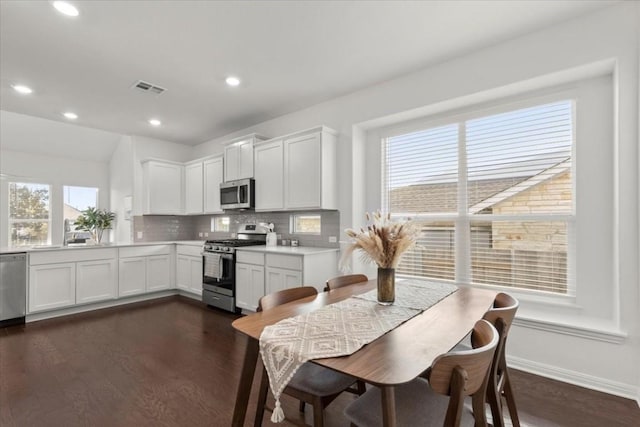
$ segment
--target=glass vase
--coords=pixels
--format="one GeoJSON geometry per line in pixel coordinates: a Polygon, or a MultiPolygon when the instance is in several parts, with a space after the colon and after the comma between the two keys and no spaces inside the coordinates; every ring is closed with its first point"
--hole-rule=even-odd
{"type": "Polygon", "coordinates": [[[395,268],[378,268],[377,283],[377,299],[379,304],[384,305],[389,305],[393,304],[395,297],[395,268]]]}

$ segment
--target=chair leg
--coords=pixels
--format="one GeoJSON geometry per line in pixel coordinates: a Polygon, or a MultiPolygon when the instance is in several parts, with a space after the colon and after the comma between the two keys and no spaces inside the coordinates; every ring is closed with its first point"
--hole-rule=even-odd
{"type": "Polygon", "coordinates": [[[305,402],[301,400],[299,402],[299,412],[303,412],[304,414],[305,408],[305,402]]]}
{"type": "Polygon", "coordinates": [[[510,380],[507,369],[505,369],[503,373],[504,379],[504,389],[503,391],[508,408],[513,427],[520,427],[519,419],[510,380]]]}
{"type": "Polygon", "coordinates": [[[492,419],[492,423],[493,427],[504,427],[504,423],[502,411],[502,407],[501,394],[494,378],[489,379],[489,384],[487,388],[487,400],[489,404],[491,409],[492,419]]]}
{"type": "Polygon", "coordinates": [[[262,366],[262,374],[259,389],[258,399],[257,403],[256,412],[254,423],[254,427],[258,427],[262,426],[263,419],[267,396],[269,383],[268,376],[265,368],[262,366]]]}
{"type": "Polygon", "coordinates": [[[358,395],[361,395],[365,393],[366,391],[366,386],[364,382],[360,380],[358,380],[356,384],[357,390],[358,395]]]}
{"type": "Polygon", "coordinates": [[[321,398],[317,397],[315,399],[314,397],[313,408],[313,417],[314,421],[313,423],[314,427],[323,427],[323,406],[321,398]]]}

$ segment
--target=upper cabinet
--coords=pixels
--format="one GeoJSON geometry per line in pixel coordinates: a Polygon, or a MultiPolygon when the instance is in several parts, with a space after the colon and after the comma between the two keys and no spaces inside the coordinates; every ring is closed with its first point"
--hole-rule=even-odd
{"type": "Polygon", "coordinates": [[[283,170],[284,159],[283,154],[283,139],[278,139],[257,145],[254,150],[255,160],[255,210],[276,210],[284,208],[284,190],[283,179],[284,175],[283,170]]]}
{"type": "Polygon", "coordinates": [[[223,178],[223,158],[221,156],[208,159],[203,159],[187,163],[185,166],[185,214],[193,214],[221,213],[220,202],[220,184],[223,178]]]}
{"type": "Polygon", "coordinates": [[[204,205],[203,200],[203,187],[203,164],[201,160],[197,162],[189,163],[185,165],[185,189],[184,193],[185,197],[185,214],[202,214],[204,205]]]}
{"type": "Polygon", "coordinates": [[[204,213],[219,213],[223,212],[220,206],[220,183],[223,182],[223,157],[218,157],[203,161],[204,185],[204,213]]]}
{"type": "Polygon", "coordinates": [[[321,126],[262,143],[255,146],[256,210],[268,210],[333,209],[337,209],[336,168],[336,133],[327,127],[321,126]]]}
{"type": "Polygon", "coordinates": [[[267,139],[257,134],[252,134],[247,136],[235,139],[231,141],[225,146],[224,153],[224,160],[225,164],[224,173],[224,180],[225,182],[254,177],[254,143],[267,139]]]}
{"type": "Polygon", "coordinates": [[[144,194],[143,209],[143,214],[175,215],[183,213],[183,182],[184,168],[181,163],[157,160],[146,160],[142,162],[143,170],[143,189],[144,194]]]}

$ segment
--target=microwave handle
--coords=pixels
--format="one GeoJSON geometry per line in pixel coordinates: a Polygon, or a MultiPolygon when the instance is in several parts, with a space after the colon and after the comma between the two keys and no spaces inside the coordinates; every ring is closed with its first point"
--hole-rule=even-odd
{"type": "Polygon", "coordinates": [[[237,203],[242,203],[241,200],[241,191],[242,185],[238,185],[237,188],[237,203]]]}

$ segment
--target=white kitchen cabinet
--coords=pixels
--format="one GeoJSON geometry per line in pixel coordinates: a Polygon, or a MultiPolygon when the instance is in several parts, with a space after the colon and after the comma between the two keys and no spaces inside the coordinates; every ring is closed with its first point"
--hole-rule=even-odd
{"type": "Polygon", "coordinates": [[[223,181],[223,157],[219,157],[203,161],[204,175],[204,213],[221,213],[222,211],[220,204],[220,185],[223,181]]]}
{"type": "Polygon", "coordinates": [[[75,304],[76,278],[76,263],[58,263],[54,264],[30,266],[29,271],[29,313],[71,306],[75,304]]]}
{"type": "Polygon", "coordinates": [[[284,180],[283,168],[284,163],[283,148],[283,140],[279,139],[259,144],[254,148],[255,184],[256,195],[255,196],[255,210],[279,210],[284,208],[284,180]]]}
{"type": "Polygon", "coordinates": [[[147,270],[146,291],[156,291],[169,289],[172,287],[171,274],[171,256],[167,254],[168,255],[156,255],[147,257],[147,270]]]}
{"type": "Polygon", "coordinates": [[[183,213],[183,180],[184,168],[182,164],[174,162],[153,160],[147,160],[142,162],[143,168],[143,214],[179,215],[183,213]]]}
{"type": "Polygon", "coordinates": [[[176,259],[176,287],[181,290],[202,296],[202,287],[203,265],[201,252],[203,248],[192,246],[182,245],[178,245],[176,259]]]}
{"type": "Polygon", "coordinates": [[[252,252],[238,251],[236,253],[237,260],[236,265],[236,307],[247,310],[256,311],[259,299],[265,295],[265,277],[264,254],[252,252]]]}
{"type": "Polygon", "coordinates": [[[336,166],[336,141],[335,132],[325,127],[320,127],[289,136],[284,139],[284,209],[337,209],[336,166]]]}
{"type": "Polygon", "coordinates": [[[130,257],[128,258],[121,258],[119,261],[119,286],[118,295],[119,297],[141,294],[146,291],[146,257],[130,257]]]}
{"type": "Polygon", "coordinates": [[[149,245],[151,246],[127,247],[119,249],[119,296],[127,296],[170,289],[174,287],[174,276],[173,274],[174,256],[171,245],[149,245]]]}
{"type": "Polygon", "coordinates": [[[201,162],[192,163],[186,164],[184,168],[185,174],[185,186],[184,190],[185,200],[185,214],[202,214],[204,206],[203,169],[203,163],[201,162]]]}
{"type": "Polygon", "coordinates": [[[267,139],[256,134],[252,134],[247,136],[234,139],[227,144],[224,149],[224,181],[226,182],[249,178],[253,178],[254,174],[254,155],[253,148],[255,142],[267,139]]]}
{"type": "Polygon", "coordinates": [[[117,264],[115,259],[105,259],[107,260],[85,261],[76,263],[76,303],[87,303],[117,298],[118,283],[117,264]]]}
{"type": "Polygon", "coordinates": [[[298,270],[290,270],[281,268],[267,267],[266,270],[266,275],[265,284],[266,294],[269,294],[278,291],[295,287],[298,287],[302,285],[302,271],[298,270]]]}
{"type": "Polygon", "coordinates": [[[115,298],[117,282],[116,269],[117,250],[112,248],[92,248],[90,249],[67,249],[56,251],[45,251],[29,254],[29,313],[44,311],[86,303],[115,298]]]}

